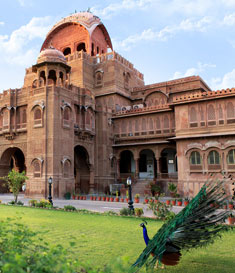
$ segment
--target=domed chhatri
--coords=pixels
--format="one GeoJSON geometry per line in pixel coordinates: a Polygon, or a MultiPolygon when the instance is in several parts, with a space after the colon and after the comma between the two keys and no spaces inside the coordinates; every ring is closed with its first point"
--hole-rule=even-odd
{"type": "Polygon", "coordinates": [[[67,64],[66,59],[63,53],[60,51],[51,46],[50,47],[42,50],[39,55],[37,60],[37,64],[47,62],[51,62],[62,63],[67,64]]]}
{"type": "Polygon", "coordinates": [[[69,55],[82,50],[88,54],[92,56],[99,54],[103,54],[107,53],[108,49],[113,49],[111,40],[109,35],[105,27],[101,21],[100,18],[87,11],[73,14],[64,18],[57,23],[53,27],[49,32],[41,48],[42,51],[45,48],[49,48],[50,44],[64,53],[64,55],[69,55]]]}

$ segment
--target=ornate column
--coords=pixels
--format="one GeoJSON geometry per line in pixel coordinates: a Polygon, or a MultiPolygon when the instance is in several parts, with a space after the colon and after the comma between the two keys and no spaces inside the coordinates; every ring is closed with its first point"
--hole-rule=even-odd
{"type": "Polygon", "coordinates": [[[117,179],[120,179],[120,158],[118,158],[117,161],[117,179]]]}
{"type": "Polygon", "coordinates": [[[90,175],[89,188],[89,192],[90,194],[94,193],[94,165],[90,165],[90,175]]]}
{"type": "Polygon", "coordinates": [[[135,159],[135,178],[139,178],[139,158],[135,158],[134,161],[135,159]]]}
{"type": "Polygon", "coordinates": [[[158,157],[156,157],[157,173],[157,177],[160,178],[160,172],[161,174],[160,169],[160,158],[158,157]]]}

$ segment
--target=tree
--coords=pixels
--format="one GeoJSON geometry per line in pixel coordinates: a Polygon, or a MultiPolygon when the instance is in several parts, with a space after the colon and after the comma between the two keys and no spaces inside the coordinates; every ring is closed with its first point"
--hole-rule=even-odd
{"type": "Polygon", "coordinates": [[[14,199],[15,204],[17,203],[18,195],[22,186],[22,183],[29,178],[25,175],[25,171],[21,172],[22,173],[15,171],[17,170],[12,169],[8,174],[8,176],[2,178],[6,181],[11,192],[13,193],[15,200],[14,199]]]}

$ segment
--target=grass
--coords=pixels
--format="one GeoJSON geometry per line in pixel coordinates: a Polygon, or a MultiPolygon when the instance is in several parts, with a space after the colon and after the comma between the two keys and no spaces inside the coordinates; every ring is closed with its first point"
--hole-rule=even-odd
{"type": "MultiPolygon", "coordinates": [[[[82,214],[75,212],[70,212],[46,210],[35,208],[8,206],[0,205],[0,220],[8,217],[13,218],[17,218],[21,217],[20,221],[29,226],[32,230],[42,232],[41,236],[50,244],[58,244],[71,248],[69,241],[75,241],[76,245],[72,248],[73,252],[74,258],[84,262],[90,261],[94,264],[102,266],[110,262],[118,257],[125,257],[129,259],[130,263],[134,262],[145,246],[142,234],[142,230],[139,226],[141,220],[137,218],[98,215],[94,214],[82,214]]],[[[180,264],[174,267],[169,267],[163,272],[201,272],[209,273],[234,272],[235,262],[235,230],[226,233],[212,245],[201,249],[195,249],[189,252],[183,252],[182,258],[180,264]]],[[[151,238],[161,226],[164,222],[152,220],[148,220],[148,227],[149,237],[151,238]]]]}

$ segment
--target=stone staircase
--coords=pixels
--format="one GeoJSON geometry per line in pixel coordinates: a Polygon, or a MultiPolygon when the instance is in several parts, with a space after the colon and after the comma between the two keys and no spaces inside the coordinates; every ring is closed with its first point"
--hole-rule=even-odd
{"type": "Polygon", "coordinates": [[[149,183],[152,182],[152,179],[137,179],[136,183],[132,185],[132,193],[134,198],[135,194],[140,194],[141,198],[142,197],[146,194],[151,195],[150,189],[148,187],[149,183]]]}

